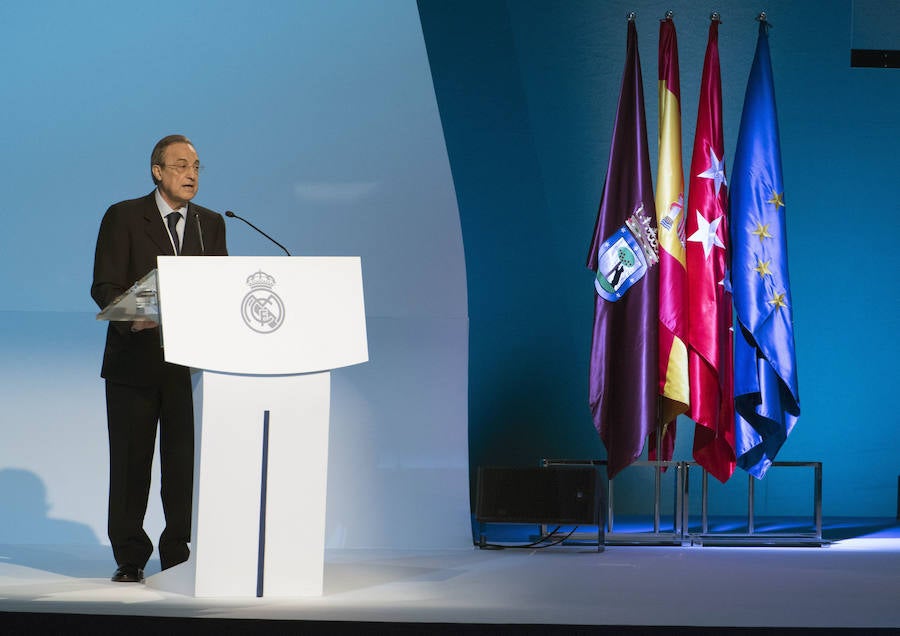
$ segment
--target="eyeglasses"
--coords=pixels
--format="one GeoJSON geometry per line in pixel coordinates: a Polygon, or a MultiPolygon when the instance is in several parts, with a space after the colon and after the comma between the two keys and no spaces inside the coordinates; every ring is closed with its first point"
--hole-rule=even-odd
{"type": "Polygon", "coordinates": [[[172,168],[175,172],[180,174],[188,171],[189,170],[198,174],[204,170],[204,166],[199,163],[190,164],[184,161],[180,161],[173,164],[158,164],[164,168],[172,168]]]}

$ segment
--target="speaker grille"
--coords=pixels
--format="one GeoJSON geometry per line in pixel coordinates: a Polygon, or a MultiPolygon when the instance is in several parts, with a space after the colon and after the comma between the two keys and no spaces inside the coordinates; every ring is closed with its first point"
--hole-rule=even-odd
{"type": "Polygon", "coordinates": [[[479,522],[529,523],[599,525],[601,502],[600,472],[594,466],[547,466],[549,467],[519,468],[481,467],[478,471],[476,517],[479,522]]]}

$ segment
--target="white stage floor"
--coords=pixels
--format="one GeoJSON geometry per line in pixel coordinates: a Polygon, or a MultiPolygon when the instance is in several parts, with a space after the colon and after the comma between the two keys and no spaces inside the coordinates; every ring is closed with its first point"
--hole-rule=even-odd
{"type": "Polygon", "coordinates": [[[616,626],[722,626],[844,628],[900,628],[900,538],[850,538],[822,548],[688,547],[610,546],[604,552],[578,547],[556,547],[542,550],[366,551],[331,550],[327,553],[324,596],[304,599],[199,599],[161,592],[138,584],[116,584],[108,581],[114,566],[107,546],[0,546],[0,634],[5,613],[43,613],[122,615],[161,617],[417,623],[616,626]]]}

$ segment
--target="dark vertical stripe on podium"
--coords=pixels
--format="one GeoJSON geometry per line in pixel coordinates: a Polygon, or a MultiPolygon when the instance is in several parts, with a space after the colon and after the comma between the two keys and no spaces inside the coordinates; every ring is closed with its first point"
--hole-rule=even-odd
{"type": "Polygon", "coordinates": [[[268,450],[269,436],[269,416],[270,412],[267,409],[264,413],[263,431],[260,500],[259,535],[258,558],[257,585],[256,597],[262,597],[264,589],[264,570],[265,548],[266,510],[267,486],[268,450]]]}

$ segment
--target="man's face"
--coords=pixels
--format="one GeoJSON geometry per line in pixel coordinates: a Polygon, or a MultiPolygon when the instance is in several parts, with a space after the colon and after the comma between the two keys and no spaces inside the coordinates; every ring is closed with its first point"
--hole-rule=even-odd
{"type": "Polygon", "coordinates": [[[165,148],[163,156],[163,165],[153,165],[151,169],[158,182],[158,189],[165,200],[174,209],[180,208],[196,195],[199,185],[199,161],[197,153],[191,144],[180,142],[169,145],[165,148]]]}

